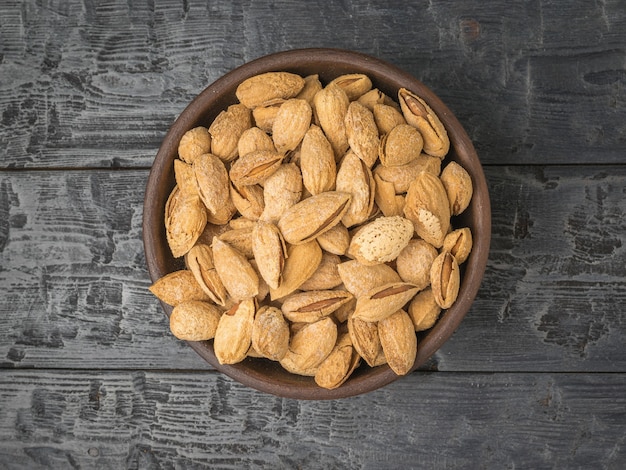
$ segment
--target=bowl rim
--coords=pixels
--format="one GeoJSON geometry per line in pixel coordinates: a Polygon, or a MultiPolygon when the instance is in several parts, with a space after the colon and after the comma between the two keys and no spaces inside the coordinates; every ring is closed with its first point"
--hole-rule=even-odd
{"type": "MultiPolygon", "coordinates": [[[[277,52],[262,56],[245,63],[226,73],[209,85],[186,106],[169,128],[159,148],[148,176],[145,193],[142,222],[142,234],[147,267],[152,283],[170,270],[163,260],[163,246],[157,243],[164,238],[164,225],[152,222],[163,218],[165,204],[160,189],[173,187],[173,160],[177,155],[177,145],[183,133],[207,118],[206,104],[216,104],[212,112],[221,111],[226,106],[217,106],[218,100],[234,104],[234,86],[252,75],[272,71],[293,71],[315,63],[326,63],[328,68],[319,72],[337,76],[340,72],[353,69],[355,73],[367,73],[376,87],[382,80],[395,84],[391,87],[397,93],[397,84],[401,84],[423,98],[439,117],[448,131],[451,143],[450,148],[458,159],[470,164],[466,168],[472,177],[474,191],[471,203],[472,211],[477,211],[482,216],[473,218],[476,223],[472,230],[474,245],[470,256],[463,266],[465,272],[457,300],[451,308],[443,312],[436,324],[420,340],[416,359],[411,373],[426,362],[454,333],[470,309],[482,282],[487,263],[491,237],[491,207],[486,179],[475,148],[464,128],[440,98],[418,79],[387,61],[356,51],[333,48],[304,48],[277,52]]],[[[289,379],[278,382],[267,378],[263,360],[256,360],[253,367],[248,366],[250,359],[235,365],[220,365],[213,352],[212,342],[187,342],[190,347],[218,371],[247,386],[279,397],[312,400],[347,398],[379,389],[401,378],[386,365],[368,369],[364,374],[353,374],[340,388],[328,389],[317,386],[310,377],[304,378],[287,373],[289,379]]],[[[169,317],[173,308],[161,301],[165,314],[169,317]]]]}

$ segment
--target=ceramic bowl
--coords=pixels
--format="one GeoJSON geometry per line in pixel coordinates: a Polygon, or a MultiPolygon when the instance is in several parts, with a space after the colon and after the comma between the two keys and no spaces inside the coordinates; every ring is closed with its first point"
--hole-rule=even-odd
{"type": "MultiPolygon", "coordinates": [[[[488,191],[483,171],[473,144],[461,124],[444,103],[426,86],[408,73],[385,61],[357,52],[333,49],[301,49],[275,53],[250,61],[226,74],[207,87],[182,111],[165,136],[154,161],[148,180],[145,195],[143,222],[143,236],[147,266],[153,282],[167,273],[183,268],[182,259],[173,259],[167,243],[164,228],[164,210],[167,198],[175,184],[173,165],[180,139],[187,130],[200,125],[208,127],[218,113],[237,101],[235,94],[236,87],[248,77],[270,71],[287,71],[303,75],[318,74],[323,85],[341,74],[363,73],[370,77],[375,87],[397,100],[397,90],[403,86],[422,97],[436,113],[446,128],[451,142],[450,150],[441,167],[454,159],[472,176],[474,191],[470,207],[452,221],[455,227],[467,226],[472,230],[474,245],[470,258],[461,266],[462,279],[458,299],[452,307],[444,312],[432,329],[418,334],[418,351],[413,371],[424,364],[453,334],[469,310],[480,286],[486,266],[490,242],[491,214],[488,191]]],[[[320,388],[311,377],[301,377],[287,372],[278,364],[269,360],[249,358],[235,365],[220,365],[213,352],[212,341],[189,342],[189,346],[214,368],[246,386],[281,397],[300,399],[333,399],[353,396],[373,391],[402,378],[398,376],[386,365],[372,368],[362,364],[340,388],[331,390],[320,388]]],[[[172,307],[162,304],[165,315],[170,315],[172,307]]]]}

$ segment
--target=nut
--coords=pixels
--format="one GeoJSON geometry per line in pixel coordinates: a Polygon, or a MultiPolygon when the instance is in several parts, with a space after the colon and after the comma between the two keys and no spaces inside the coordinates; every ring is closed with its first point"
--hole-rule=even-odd
{"type": "Polygon", "coordinates": [[[338,273],[346,289],[356,297],[360,297],[367,294],[367,292],[377,287],[387,284],[401,282],[401,278],[396,271],[386,264],[365,265],[355,260],[351,260],[342,263],[337,266],[338,273]]]}
{"type": "Polygon", "coordinates": [[[402,111],[407,123],[417,128],[420,132],[424,141],[424,151],[429,154],[443,159],[448,152],[450,144],[446,129],[441,122],[438,117],[423,99],[411,92],[405,88],[401,88],[398,93],[398,97],[402,111]]]}
{"type": "Polygon", "coordinates": [[[338,340],[334,348],[328,356],[320,365],[314,377],[315,382],[321,387],[328,389],[334,389],[343,384],[360,363],[360,358],[353,347],[349,335],[344,333],[338,340]]]}
{"type": "Polygon", "coordinates": [[[287,256],[282,273],[282,279],[277,289],[270,289],[270,295],[272,300],[279,299],[288,295],[298,289],[306,280],[310,278],[317,269],[322,259],[322,251],[318,243],[314,239],[312,241],[298,245],[290,245],[287,249],[287,256]]]}
{"type": "Polygon", "coordinates": [[[266,306],[259,309],[254,319],[251,338],[252,346],[257,353],[263,357],[276,361],[281,360],[285,355],[288,349],[290,335],[288,323],[284,318],[282,312],[278,308],[270,306],[266,306]]]}
{"type": "Polygon", "coordinates": [[[378,358],[382,352],[382,348],[378,331],[378,326],[377,322],[370,322],[362,320],[351,315],[348,319],[347,325],[352,344],[360,356],[365,360],[367,364],[373,367],[377,364],[378,358]]]}
{"type": "Polygon", "coordinates": [[[315,95],[318,91],[322,89],[322,85],[319,79],[319,74],[307,75],[309,76],[304,77],[304,86],[300,92],[296,96],[296,98],[305,100],[311,105],[313,104],[313,100],[315,95]]]}
{"type": "Polygon", "coordinates": [[[337,160],[343,156],[349,147],[346,131],[345,120],[349,104],[349,99],[345,92],[336,84],[330,83],[316,94],[314,98],[314,105],[319,123],[334,150],[335,158],[337,160]]]}
{"type": "Polygon", "coordinates": [[[219,240],[223,241],[243,255],[247,259],[252,259],[254,256],[252,246],[252,238],[251,238],[253,227],[248,227],[239,228],[225,231],[218,236],[219,240]]]}
{"type": "Polygon", "coordinates": [[[357,298],[357,302],[353,316],[362,320],[372,322],[379,321],[389,316],[401,308],[411,300],[418,291],[417,287],[411,284],[403,282],[396,282],[382,285],[370,290],[366,295],[357,298]]]}
{"type": "Polygon", "coordinates": [[[262,182],[278,169],[282,162],[284,155],[270,150],[257,150],[242,156],[233,162],[230,170],[229,175],[233,183],[238,186],[251,185],[262,182]]]}
{"type": "Polygon", "coordinates": [[[395,126],[402,124],[406,124],[406,121],[400,111],[396,107],[382,103],[378,103],[373,106],[372,110],[377,127],[380,135],[388,134],[395,126]]]}
{"type": "Polygon", "coordinates": [[[315,271],[299,288],[301,290],[326,290],[334,288],[340,285],[342,282],[338,272],[338,266],[341,262],[341,259],[338,255],[327,252],[323,252],[321,261],[318,267],[315,271]]]}
{"type": "Polygon", "coordinates": [[[339,223],[323,233],[317,236],[316,240],[317,240],[321,248],[330,253],[338,255],[344,255],[348,249],[350,241],[350,235],[347,229],[343,224],[339,223]]]}
{"type": "Polygon", "coordinates": [[[307,291],[289,295],[283,299],[281,310],[286,318],[293,322],[300,322],[311,323],[319,320],[327,316],[352,299],[352,295],[348,292],[344,290],[318,290],[316,291],[307,291]]]}
{"type": "Polygon", "coordinates": [[[393,183],[384,180],[376,173],[374,174],[375,188],[375,202],[385,217],[399,216],[403,216],[404,201],[405,203],[404,196],[396,194],[393,183]]]}
{"type": "Polygon", "coordinates": [[[174,163],[175,184],[166,207],[166,234],[173,256],[184,256],[186,268],[160,278],[149,288],[159,299],[173,306],[170,329],[177,337],[191,341],[213,340],[214,352],[220,364],[234,364],[249,356],[277,361],[288,372],[313,377],[318,386],[332,390],[344,383],[363,359],[371,368],[387,363],[396,374],[405,375],[414,365],[417,348],[417,332],[433,327],[443,309],[453,305],[460,289],[459,264],[466,260],[472,248],[472,234],[468,227],[451,227],[451,217],[466,210],[473,193],[470,175],[454,161],[441,168],[449,147],[447,132],[425,100],[404,88],[397,91],[398,103],[374,86],[364,74],[343,74],[324,86],[316,73],[303,78],[289,72],[269,72],[244,80],[235,91],[239,101],[222,111],[207,128],[199,125],[184,134],[179,144],[179,158],[174,163]]]}
{"type": "Polygon", "coordinates": [[[312,111],[311,107],[307,101],[293,98],[286,101],[281,105],[275,118],[272,125],[272,134],[275,147],[279,153],[285,153],[295,149],[301,142],[311,123],[312,111]]]}
{"type": "Polygon", "coordinates": [[[343,225],[349,228],[362,223],[366,221],[373,209],[374,201],[375,183],[371,171],[364,161],[357,156],[354,151],[348,151],[342,160],[337,173],[336,182],[336,190],[342,192],[347,193],[351,195],[351,200],[348,209],[342,218],[343,225]]]}
{"type": "Polygon", "coordinates": [[[285,356],[279,362],[289,370],[293,370],[307,374],[315,375],[317,369],[322,362],[331,352],[336,344],[337,336],[337,327],[331,318],[326,317],[318,321],[304,325],[301,329],[292,336],[290,341],[288,350],[285,356]]]}
{"type": "Polygon", "coordinates": [[[395,166],[384,166],[381,164],[376,166],[373,171],[375,175],[379,177],[383,180],[393,184],[396,194],[406,193],[410,185],[415,179],[421,171],[426,171],[438,177],[441,171],[441,161],[439,158],[430,156],[424,153],[422,154],[405,165],[395,166]]]}
{"type": "Polygon", "coordinates": [[[196,281],[200,287],[208,296],[212,301],[222,306],[226,306],[228,295],[217,272],[214,265],[211,247],[202,243],[193,246],[185,256],[185,261],[188,268],[193,274],[196,281]]]}
{"type": "Polygon", "coordinates": [[[249,219],[256,220],[260,218],[264,210],[265,206],[263,194],[263,188],[259,185],[249,185],[238,187],[231,183],[230,188],[230,194],[233,204],[238,212],[243,216],[249,219]]]}
{"type": "Polygon", "coordinates": [[[358,73],[348,74],[341,75],[329,82],[339,86],[346,94],[351,102],[352,101],[356,100],[372,88],[372,83],[370,79],[367,75],[358,73]]]}
{"type": "Polygon", "coordinates": [[[180,257],[190,250],[202,233],[207,223],[207,212],[199,197],[195,196],[187,196],[180,191],[176,186],[170,195],[167,201],[165,211],[166,239],[174,257],[180,257]]]}
{"type": "Polygon", "coordinates": [[[204,292],[196,281],[192,272],[188,270],[178,270],[165,275],[153,283],[149,288],[150,292],[163,302],[169,305],[174,306],[186,301],[198,300],[201,301],[211,301],[210,297],[204,292]]]}
{"type": "Polygon", "coordinates": [[[276,151],[276,148],[272,139],[265,131],[258,127],[254,126],[247,129],[240,136],[237,146],[239,155],[243,155],[259,150],[263,150],[276,151]]]}
{"type": "Polygon", "coordinates": [[[430,285],[430,271],[433,263],[438,254],[437,250],[431,245],[424,240],[412,239],[408,244],[400,253],[396,261],[396,268],[399,275],[402,280],[416,285],[421,290],[430,285]]]}
{"type": "Polygon", "coordinates": [[[211,136],[211,153],[217,156],[221,159],[226,162],[233,160],[238,156],[238,141],[244,131],[252,126],[252,116],[250,110],[241,104],[236,104],[228,107],[227,110],[221,112],[215,119],[209,128],[209,132],[211,136]]]}
{"type": "Polygon", "coordinates": [[[471,178],[467,171],[457,163],[452,160],[444,169],[441,174],[441,180],[446,190],[450,204],[451,215],[459,215],[467,208],[471,200],[473,192],[473,188],[471,178]]]}
{"type": "Polygon", "coordinates": [[[421,154],[423,143],[423,138],[417,129],[407,124],[401,124],[396,126],[388,133],[384,135],[380,142],[378,153],[380,158],[381,165],[386,167],[395,166],[403,166],[418,158],[421,154]]]}
{"type": "Polygon", "coordinates": [[[417,234],[423,239],[437,248],[441,247],[450,226],[450,207],[445,189],[439,178],[422,170],[411,184],[407,193],[404,209],[405,216],[413,222],[417,234]]]}
{"type": "Polygon", "coordinates": [[[278,222],[278,226],[286,242],[293,244],[305,243],[314,239],[337,224],[348,210],[351,199],[350,193],[334,191],[328,191],[305,199],[287,209],[278,222]]]}
{"type": "Polygon", "coordinates": [[[378,148],[380,144],[378,128],[375,121],[373,113],[368,108],[356,101],[352,101],[349,105],[345,118],[345,122],[346,134],[350,149],[366,164],[368,168],[372,168],[378,157],[378,148]]]}
{"type": "Polygon", "coordinates": [[[337,171],[333,148],[321,129],[317,125],[312,125],[306,133],[303,139],[301,148],[300,165],[304,187],[313,195],[319,194],[326,191],[334,190],[337,171]]]}
{"type": "Polygon", "coordinates": [[[220,364],[233,364],[242,361],[246,356],[251,344],[253,325],[256,308],[253,299],[248,299],[237,304],[221,316],[215,333],[214,344],[214,352],[220,364]]]}
{"type": "Polygon", "coordinates": [[[178,155],[181,160],[192,165],[196,158],[202,155],[210,152],[211,146],[211,137],[208,128],[201,126],[188,130],[181,138],[178,148],[178,155]]]}
{"type": "Polygon", "coordinates": [[[416,337],[413,324],[408,314],[403,310],[399,310],[378,323],[378,331],[383,352],[390,367],[397,375],[404,375],[408,373],[415,362],[417,351],[417,337],[416,337]]]}
{"type": "Polygon", "coordinates": [[[305,82],[303,78],[296,74],[285,72],[268,72],[251,77],[245,80],[237,87],[236,94],[239,101],[247,107],[252,109],[261,106],[267,106],[279,101],[285,100],[294,97],[301,91],[304,86],[305,82]]]}
{"type": "Polygon", "coordinates": [[[193,341],[202,341],[214,338],[222,312],[217,307],[206,302],[192,300],[181,303],[174,307],[170,316],[170,330],[175,337],[182,340],[193,341]]]}
{"type": "Polygon", "coordinates": [[[196,160],[193,166],[198,188],[198,193],[209,213],[207,216],[209,222],[220,225],[227,223],[234,214],[236,210],[230,196],[230,185],[228,173],[224,164],[218,157],[212,154],[204,154],[196,160]]]}
{"type": "Polygon", "coordinates": [[[435,300],[432,289],[428,288],[416,294],[409,306],[408,312],[414,325],[415,331],[417,332],[429,329],[435,324],[442,310],[435,300]]]}
{"type": "Polygon", "coordinates": [[[259,221],[251,232],[252,251],[257,264],[257,267],[261,275],[271,289],[277,289],[280,283],[283,270],[287,254],[286,245],[280,232],[275,225],[264,221],[259,221]]]}
{"type": "Polygon", "coordinates": [[[224,286],[233,300],[240,301],[251,298],[257,295],[259,291],[259,281],[257,273],[244,256],[238,251],[215,236],[212,243],[212,251],[215,267],[220,278],[224,286]]]}
{"type": "Polygon", "coordinates": [[[265,206],[260,218],[263,220],[275,223],[281,218],[285,211],[300,201],[302,193],[302,177],[299,169],[294,163],[284,163],[277,168],[275,172],[266,179],[264,183],[263,196],[265,206]]]}
{"type": "Polygon", "coordinates": [[[353,237],[347,252],[363,264],[377,264],[391,261],[395,259],[408,243],[413,234],[413,224],[407,219],[397,216],[392,217],[380,217],[362,227],[353,237]]]}
{"type": "Polygon", "coordinates": [[[471,231],[469,227],[465,227],[455,230],[447,234],[442,247],[442,251],[449,251],[455,258],[458,264],[464,263],[467,259],[472,249],[473,241],[471,231]]]}
{"type": "Polygon", "coordinates": [[[440,307],[445,309],[450,308],[456,299],[459,291],[460,283],[460,273],[458,264],[454,256],[447,252],[443,252],[434,260],[430,273],[432,290],[435,300],[440,307]]]}

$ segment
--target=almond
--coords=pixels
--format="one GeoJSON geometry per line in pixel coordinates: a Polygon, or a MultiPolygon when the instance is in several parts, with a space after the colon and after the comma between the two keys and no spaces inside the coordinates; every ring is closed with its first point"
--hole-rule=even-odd
{"type": "Polygon", "coordinates": [[[413,225],[410,220],[399,216],[394,216],[390,217],[379,217],[361,228],[353,237],[348,250],[348,253],[363,264],[376,264],[388,262],[394,260],[404,248],[412,237],[413,233],[413,225]]]}

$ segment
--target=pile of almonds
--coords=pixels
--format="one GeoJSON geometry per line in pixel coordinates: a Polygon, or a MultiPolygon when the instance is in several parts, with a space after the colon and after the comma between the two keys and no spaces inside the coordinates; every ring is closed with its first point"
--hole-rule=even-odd
{"type": "Polygon", "coordinates": [[[167,202],[165,212],[166,237],[174,257],[184,257],[186,268],[169,274],[156,281],[149,290],[162,301],[174,307],[170,319],[171,332],[178,338],[191,341],[213,340],[215,356],[221,364],[234,364],[248,357],[261,357],[278,362],[289,372],[313,377],[319,386],[331,389],[340,386],[363,360],[371,367],[386,364],[398,375],[406,374],[413,366],[417,351],[417,332],[433,327],[441,312],[454,304],[460,285],[459,265],[467,259],[473,245],[469,227],[451,228],[451,218],[467,209],[472,196],[472,181],[466,170],[452,160],[443,166],[450,144],[445,127],[423,99],[403,87],[398,92],[396,101],[375,88],[365,74],[347,74],[323,85],[316,74],[305,77],[285,72],[270,72],[248,78],[237,87],[238,102],[220,113],[208,128],[195,127],[182,136],[174,165],[176,184],[167,202]]]}

